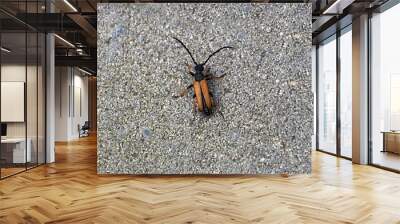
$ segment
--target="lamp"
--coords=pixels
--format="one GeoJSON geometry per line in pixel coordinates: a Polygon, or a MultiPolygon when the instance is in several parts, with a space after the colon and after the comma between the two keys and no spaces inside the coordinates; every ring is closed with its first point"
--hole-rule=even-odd
{"type": "Polygon", "coordinates": [[[3,51],[7,53],[10,53],[12,51],[4,47],[1,47],[1,51],[3,51]]]}
{"type": "Polygon", "coordinates": [[[343,13],[343,10],[353,3],[356,0],[337,0],[327,8],[322,14],[326,15],[327,14],[339,14],[343,13]]]}
{"type": "Polygon", "coordinates": [[[63,0],[65,4],[67,4],[74,12],[78,12],[78,10],[67,0],[63,0]]]}
{"type": "Polygon", "coordinates": [[[72,47],[73,48],[75,48],[75,45],[65,39],[60,36],[56,34],[53,35],[58,38],[58,39],[62,41],[66,44],[72,47]]]}

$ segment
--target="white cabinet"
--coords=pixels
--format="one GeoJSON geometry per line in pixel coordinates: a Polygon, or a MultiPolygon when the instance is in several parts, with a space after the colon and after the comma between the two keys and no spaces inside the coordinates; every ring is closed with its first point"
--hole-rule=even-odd
{"type": "Polygon", "coordinates": [[[32,158],[31,147],[32,149],[32,142],[30,138],[28,138],[26,142],[27,144],[27,149],[25,152],[25,138],[10,138],[6,139],[2,139],[1,142],[2,145],[7,145],[7,147],[12,147],[12,162],[15,163],[20,163],[31,162],[32,158]]]}

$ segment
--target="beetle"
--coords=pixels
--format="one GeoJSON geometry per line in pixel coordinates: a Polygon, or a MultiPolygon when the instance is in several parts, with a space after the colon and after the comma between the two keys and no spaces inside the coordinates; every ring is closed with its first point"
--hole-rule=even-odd
{"type": "Polygon", "coordinates": [[[195,100],[194,103],[197,104],[198,111],[203,113],[205,116],[211,116],[214,105],[213,96],[209,90],[207,81],[213,79],[221,79],[226,75],[224,74],[218,77],[212,76],[211,74],[207,74],[206,64],[210,58],[219,52],[224,49],[234,49],[230,46],[225,46],[220,48],[211,54],[209,56],[202,64],[197,63],[190,51],[185,45],[182,41],[175,37],[172,37],[183,46],[190,56],[194,64],[194,74],[192,71],[192,66],[188,64],[189,73],[194,79],[192,84],[182,91],[179,96],[181,97],[187,95],[188,91],[192,88],[194,89],[194,96],[195,100]]]}

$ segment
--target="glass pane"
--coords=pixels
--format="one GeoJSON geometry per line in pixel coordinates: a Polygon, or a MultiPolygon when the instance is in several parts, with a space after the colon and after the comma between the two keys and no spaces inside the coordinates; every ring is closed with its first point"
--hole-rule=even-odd
{"type": "Polygon", "coordinates": [[[27,35],[28,41],[27,70],[27,97],[26,101],[27,105],[27,139],[28,147],[30,158],[27,163],[28,169],[37,165],[37,156],[38,158],[37,149],[37,134],[38,130],[37,119],[37,89],[37,83],[38,65],[37,67],[38,59],[38,48],[37,50],[38,42],[38,37],[36,32],[28,32],[27,35]]]}
{"type": "Polygon", "coordinates": [[[399,109],[400,89],[400,65],[398,55],[400,51],[400,32],[397,28],[400,20],[400,5],[397,5],[392,8],[380,14],[374,15],[371,21],[372,29],[372,77],[371,83],[372,87],[371,97],[372,109],[371,115],[372,125],[372,163],[393,169],[400,170],[400,113],[399,109]]]}
{"type": "Polygon", "coordinates": [[[1,46],[7,50],[1,50],[1,109],[1,124],[2,128],[1,151],[1,157],[2,177],[8,176],[25,170],[26,162],[30,160],[30,150],[26,151],[26,147],[30,148],[26,143],[25,100],[26,86],[26,34],[22,32],[18,33],[1,33],[1,46]]]}
{"type": "Polygon", "coordinates": [[[327,152],[336,153],[336,40],[334,35],[331,40],[319,46],[318,51],[318,113],[319,117],[318,122],[318,145],[319,149],[327,152]]]}
{"type": "Polygon", "coordinates": [[[347,157],[352,158],[352,37],[351,26],[350,30],[342,35],[341,34],[340,41],[340,66],[341,70],[340,77],[340,110],[341,132],[341,155],[347,157]]]}
{"type": "Polygon", "coordinates": [[[38,57],[38,163],[41,164],[45,163],[45,61],[46,57],[45,50],[45,35],[41,33],[39,34],[38,57]]]}

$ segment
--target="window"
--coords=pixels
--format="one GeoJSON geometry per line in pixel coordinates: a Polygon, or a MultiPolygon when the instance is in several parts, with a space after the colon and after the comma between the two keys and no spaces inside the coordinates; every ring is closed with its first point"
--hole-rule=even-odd
{"type": "Polygon", "coordinates": [[[352,158],[352,37],[351,26],[349,26],[341,31],[340,42],[340,145],[340,154],[345,157],[352,158]]]}
{"type": "MultiPolygon", "coordinates": [[[[45,161],[45,60],[46,56],[45,47],[46,42],[44,34],[25,24],[17,21],[12,17],[7,14],[0,12],[0,16],[4,20],[10,21],[11,26],[6,23],[1,24],[0,35],[1,56],[0,59],[0,87],[1,95],[0,99],[1,127],[2,137],[0,147],[0,178],[4,178],[37,166],[46,162],[45,161]]],[[[25,2],[5,2],[1,1],[0,6],[17,5],[21,11],[19,13],[37,13],[41,12],[44,1],[25,2]]]]}
{"type": "Polygon", "coordinates": [[[399,4],[381,13],[373,15],[371,19],[371,86],[370,100],[371,108],[370,114],[371,124],[371,138],[372,142],[371,161],[373,164],[397,170],[400,170],[400,65],[399,61],[400,43],[400,31],[397,24],[400,20],[400,6],[399,4]]]}
{"type": "Polygon", "coordinates": [[[317,87],[317,113],[318,117],[317,128],[318,135],[317,140],[317,148],[318,150],[334,154],[350,159],[352,156],[352,26],[350,25],[340,31],[338,36],[334,35],[318,45],[317,52],[317,87]]]}
{"type": "Polygon", "coordinates": [[[318,91],[318,145],[318,149],[324,151],[332,153],[336,153],[336,83],[336,36],[333,36],[323,43],[319,45],[318,50],[318,91]]]}

